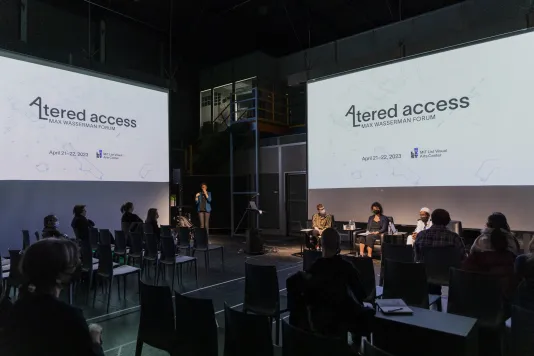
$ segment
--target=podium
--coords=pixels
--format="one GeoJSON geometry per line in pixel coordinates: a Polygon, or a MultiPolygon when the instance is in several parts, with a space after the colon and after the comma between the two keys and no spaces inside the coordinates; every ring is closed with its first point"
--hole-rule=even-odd
{"type": "Polygon", "coordinates": [[[261,238],[258,224],[259,220],[259,216],[265,212],[258,209],[254,201],[250,201],[246,213],[248,216],[249,227],[246,232],[246,244],[245,253],[253,255],[259,255],[264,253],[263,242],[261,238]]]}

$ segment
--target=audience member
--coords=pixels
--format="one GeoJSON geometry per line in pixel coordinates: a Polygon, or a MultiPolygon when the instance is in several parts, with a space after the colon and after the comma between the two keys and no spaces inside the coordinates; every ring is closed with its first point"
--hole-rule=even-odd
{"type": "Polygon", "coordinates": [[[312,217],[312,230],[310,238],[307,245],[308,248],[316,249],[319,244],[319,240],[324,230],[328,228],[332,228],[333,226],[332,216],[326,212],[325,208],[323,204],[318,204],[316,208],[317,208],[317,212],[312,217]]]}
{"type": "Polygon", "coordinates": [[[13,356],[43,355],[66,356],[75,355],[79,356],[104,355],[101,344],[101,329],[97,326],[88,327],[81,310],[64,303],[58,299],[61,290],[69,284],[73,275],[80,263],[77,246],[73,241],[65,239],[49,238],[32,244],[25,252],[21,262],[21,272],[25,281],[20,290],[20,295],[12,309],[5,330],[5,345],[8,351],[2,354],[13,356]]]}
{"type": "Polygon", "coordinates": [[[364,308],[363,301],[366,297],[365,291],[360,281],[358,272],[351,263],[343,260],[340,254],[340,237],[337,231],[332,228],[327,228],[322,234],[322,245],[323,257],[318,259],[311,267],[309,273],[311,275],[313,288],[309,292],[308,302],[311,324],[315,332],[325,335],[339,335],[349,331],[357,336],[361,336],[369,331],[369,323],[375,310],[364,308]]]}
{"type": "Polygon", "coordinates": [[[518,256],[515,262],[515,273],[519,280],[519,284],[514,297],[513,304],[528,310],[534,311],[534,254],[530,253],[528,254],[518,256]]]}
{"type": "Polygon", "coordinates": [[[515,253],[510,251],[509,245],[514,243],[505,229],[500,229],[494,228],[484,243],[484,249],[473,249],[463,264],[463,269],[470,271],[489,273],[498,277],[501,283],[506,300],[510,300],[513,293],[517,286],[517,278],[514,272],[514,265],[516,257],[515,253]]]}
{"type": "Polygon", "coordinates": [[[518,256],[520,248],[518,241],[511,231],[506,218],[504,214],[497,212],[490,215],[487,220],[486,227],[481,234],[474,242],[471,248],[471,253],[476,252],[495,251],[491,236],[494,230],[500,230],[508,240],[507,249],[514,254],[518,256]]]}
{"type": "Polygon", "coordinates": [[[432,226],[431,213],[430,209],[426,207],[424,207],[420,209],[419,215],[420,217],[417,222],[416,228],[412,235],[407,238],[407,244],[412,245],[418,233],[427,229],[431,227],[432,226]]]}
{"type": "Polygon", "coordinates": [[[58,230],[59,226],[59,222],[58,218],[54,215],[47,215],[44,219],[43,223],[44,227],[42,231],[42,238],[48,238],[52,237],[61,238],[68,238],[68,236],[62,233],[58,230]]]}
{"type": "Polygon", "coordinates": [[[436,209],[431,213],[432,225],[429,229],[419,232],[414,242],[415,256],[415,260],[419,262],[423,262],[423,247],[427,246],[438,247],[444,247],[453,246],[457,248],[459,254],[461,255],[462,259],[465,257],[465,246],[459,235],[447,229],[447,225],[451,222],[450,214],[445,209],[436,209]]]}
{"type": "Polygon", "coordinates": [[[121,207],[121,211],[122,215],[121,222],[139,223],[143,222],[141,218],[137,215],[133,213],[134,209],[134,206],[132,202],[125,202],[121,207]]]}
{"type": "Polygon", "coordinates": [[[145,221],[145,224],[150,225],[153,233],[156,238],[159,238],[160,234],[160,228],[158,223],[159,215],[158,210],[155,208],[150,208],[147,213],[147,217],[145,221]]]}
{"type": "Polygon", "coordinates": [[[365,247],[367,247],[367,255],[372,258],[372,253],[374,244],[377,239],[381,238],[382,235],[386,233],[388,229],[389,221],[387,217],[383,215],[383,209],[381,203],[375,202],[371,205],[371,209],[373,214],[368,218],[367,232],[366,236],[361,236],[359,240],[360,252],[360,256],[364,257],[365,253],[365,247]]]}
{"type": "Polygon", "coordinates": [[[71,222],[71,226],[75,233],[77,239],[84,240],[88,240],[88,233],[89,229],[95,226],[94,222],[86,217],[87,211],[85,205],[75,205],[73,209],[73,214],[74,216],[71,222]]]}

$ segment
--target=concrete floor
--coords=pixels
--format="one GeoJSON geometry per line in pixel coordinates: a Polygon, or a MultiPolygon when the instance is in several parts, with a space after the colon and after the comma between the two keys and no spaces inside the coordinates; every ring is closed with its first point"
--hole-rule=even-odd
{"type": "MultiPolygon", "coordinates": [[[[302,258],[292,255],[300,251],[300,241],[294,238],[265,237],[265,245],[271,247],[271,252],[258,256],[249,256],[241,252],[245,245],[239,239],[221,236],[210,236],[210,243],[224,245],[225,261],[225,271],[221,269],[220,252],[213,252],[210,259],[211,267],[209,271],[205,271],[203,254],[197,255],[199,274],[198,287],[195,282],[194,273],[184,269],[184,288],[180,287],[176,279],[175,289],[180,292],[195,297],[213,299],[216,316],[220,331],[219,335],[220,355],[222,355],[224,332],[224,314],[223,310],[225,302],[235,308],[241,308],[244,294],[244,273],[245,261],[253,261],[258,264],[275,265],[278,271],[279,288],[282,299],[282,307],[285,308],[285,288],[286,280],[289,276],[302,269],[302,258]]],[[[139,321],[139,294],[135,275],[130,275],[128,279],[126,298],[118,299],[116,280],[113,286],[109,313],[106,313],[106,296],[99,287],[94,309],[92,303],[92,292],[87,305],[85,301],[86,294],[84,288],[80,289],[76,296],[75,304],[84,310],[88,323],[99,323],[103,328],[104,349],[106,356],[135,356],[136,340],[139,321]]],[[[166,355],[168,354],[144,344],[142,355],[166,355]]],[[[153,285],[153,269],[150,277],[142,276],[143,280],[153,285]]],[[[378,274],[380,270],[380,261],[375,261],[375,272],[378,280],[378,274]]],[[[446,307],[446,296],[442,302],[446,307]]],[[[283,314],[281,318],[287,318],[288,314],[283,314]]],[[[341,252],[348,253],[348,249],[341,252]]]]}

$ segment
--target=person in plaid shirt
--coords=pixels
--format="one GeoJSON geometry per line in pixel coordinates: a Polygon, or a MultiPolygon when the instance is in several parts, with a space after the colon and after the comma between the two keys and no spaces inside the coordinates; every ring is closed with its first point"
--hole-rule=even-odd
{"type": "Polygon", "coordinates": [[[447,229],[447,225],[451,222],[450,213],[443,209],[435,209],[432,214],[431,217],[433,225],[429,229],[422,231],[416,236],[414,244],[415,254],[415,259],[418,263],[423,261],[423,247],[427,246],[440,247],[455,246],[463,260],[465,256],[465,245],[459,235],[447,229]]]}

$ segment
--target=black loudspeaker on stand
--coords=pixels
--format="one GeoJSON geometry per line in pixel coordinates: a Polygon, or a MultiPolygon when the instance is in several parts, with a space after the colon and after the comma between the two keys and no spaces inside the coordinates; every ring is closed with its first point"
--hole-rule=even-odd
{"type": "Polygon", "coordinates": [[[245,217],[248,217],[249,227],[246,232],[246,244],[245,253],[255,255],[265,253],[262,238],[261,240],[260,231],[257,226],[258,216],[266,212],[258,209],[254,200],[256,197],[255,195],[249,202],[248,206],[244,214],[238,224],[235,231],[238,230],[245,217]]]}

